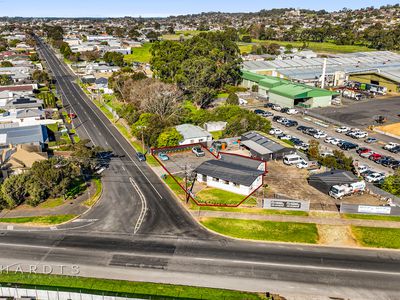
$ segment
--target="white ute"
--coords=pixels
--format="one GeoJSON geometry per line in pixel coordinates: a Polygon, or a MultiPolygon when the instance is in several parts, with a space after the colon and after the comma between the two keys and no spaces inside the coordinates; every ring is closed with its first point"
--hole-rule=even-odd
{"type": "Polygon", "coordinates": [[[342,199],[343,197],[355,194],[363,194],[366,188],[366,184],[365,181],[361,181],[353,183],[341,185],[337,185],[333,186],[329,192],[330,196],[336,199],[342,199]]]}

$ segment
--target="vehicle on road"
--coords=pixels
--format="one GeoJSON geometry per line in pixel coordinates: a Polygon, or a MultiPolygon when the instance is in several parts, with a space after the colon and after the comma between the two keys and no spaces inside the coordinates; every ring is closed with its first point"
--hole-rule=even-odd
{"type": "Polygon", "coordinates": [[[365,177],[365,180],[370,183],[379,183],[384,180],[386,176],[382,173],[375,172],[365,177]]]}
{"type": "Polygon", "coordinates": [[[342,199],[343,197],[352,195],[357,194],[363,194],[366,188],[366,184],[364,180],[357,182],[349,184],[337,185],[335,185],[330,189],[329,194],[332,197],[336,199],[342,199]]]}
{"type": "Polygon", "coordinates": [[[345,126],[341,126],[343,127],[340,127],[336,129],[336,132],[341,133],[345,133],[351,130],[350,129],[350,128],[345,126]]]}
{"type": "Polygon", "coordinates": [[[376,143],[378,140],[377,139],[372,137],[368,137],[368,138],[364,140],[364,142],[369,144],[376,143]]]}
{"type": "Polygon", "coordinates": [[[142,162],[142,161],[146,161],[146,157],[143,153],[139,152],[137,152],[136,155],[137,159],[142,162]]]}
{"type": "Polygon", "coordinates": [[[205,156],[205,152],[203,150],[200,146],[197,146],[192,148],[192,152],[198,157],[203,157],[205,156]]]}
{"type": "Polygon", "coordinates": [[[169,160],[169,158],[167,154],[163,152],[160,152],[158,155],[158,156],[161,161],[165,161],[169,160]]]}
{"type": "Polygon", "coordinates": [[[68,116],[72,119],[74,119],[78,116],[74,113],[69,113],[68,116]]]}

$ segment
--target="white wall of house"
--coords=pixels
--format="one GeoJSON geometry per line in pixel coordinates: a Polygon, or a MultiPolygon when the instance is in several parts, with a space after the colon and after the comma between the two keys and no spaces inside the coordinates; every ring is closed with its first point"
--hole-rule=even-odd
{"type": "Polygon", "coordinates": [[[178,144],[180,145],[186,145],[198,143],[202,143],[212,141],[212,136],[204,136],[202,137],[198,137],[189,139],[185,139],[178,144]]]}
{"type": "Polygon", "coordinates": [[[209,187],[217,188],[234,193],[235,193],[247,196],[250,194],[262,184],[262,175],[261,175],[249,186],[239,185],[224,180],[211,177],[200,174],[197,174],[197,181],[200,182],[206,183],[209,187]]]}
{"type": "Polygon", "coordinates": [[[35,118],[35,117],[19,119],[20,118],[11,118],[5,117],[7,118],[1,118],[0,116],[0,124],[18,123],[20,128],[21,127],[25,126],[42,125],[47,125],[51,124],[62,123],[62,119],[57,120],[49,119],[45,119],[35,118]]]}

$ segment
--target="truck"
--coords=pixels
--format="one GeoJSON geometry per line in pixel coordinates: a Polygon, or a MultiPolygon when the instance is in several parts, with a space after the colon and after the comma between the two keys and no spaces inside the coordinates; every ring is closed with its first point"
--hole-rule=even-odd
{"type": "Polygon", "coordinates": [[[354,195],[355,194],[363,194],[366,188],[366,184],[364,180],[349,184],[337,185],[333,185],[329,192],[330,196],[336,199],[341,199],[346,196],[354,195]]]}

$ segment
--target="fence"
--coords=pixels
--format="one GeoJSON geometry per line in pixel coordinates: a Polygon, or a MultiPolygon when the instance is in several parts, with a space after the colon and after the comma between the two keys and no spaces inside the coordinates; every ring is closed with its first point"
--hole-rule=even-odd
{"type": "Polygon", "coordinates": [[[309,211],[310,207],[310,201],[296,200],[281,199],[277,199],[265,198],[267,199],[263,199],[263,208],[265,209],[284,210],[305,211],[309,211]]]}
{"type": "Polygon", "coordinates": [[[340,206],[340,213],[364,214],[379,215],[396,216],[400,216],[400,207],[380,206],[364,205],[350,204],[342,203],[340,206]]]}

